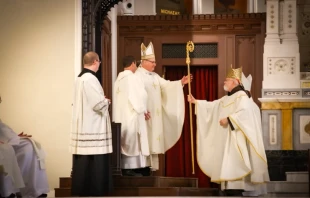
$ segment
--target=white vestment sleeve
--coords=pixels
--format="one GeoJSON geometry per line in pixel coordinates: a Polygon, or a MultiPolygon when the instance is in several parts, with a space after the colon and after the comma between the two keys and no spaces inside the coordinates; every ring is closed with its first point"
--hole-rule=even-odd
{"type": "Polygon", "coordinates": [[[164,139],[164,151],[168,150],[176,144],[180,137],[182,132],[184,122],[185,114],[185,110],[184,95],[183,88],[180,81],[167,81],[159,77],[159,80],[161,88],[162,96],[163,117],[164,139]]]}
{"type": "Polygon", "coordinates": [[[214,176],[215,168],[219,168],[222,162],[221,157],[223,156],[219,156],[219,160],[214,159],[213,156],[214,151],[216,145],[219,145],[219,143],[215,141],[216,134],[218,126],[218,110],[217,112],[219,101],[210,102],[202,100],[196,100],[196,106],[195,104],[196,113],[196,117],[197,131],[196,135],[197,141],[196,140],[197,152],[197,161],[200,168],[206,175],[212,178],[212,174],[214,176]]]}
{"type": "Polygon", "coordinates": [[[96,78],[92,79],[90,79],[86,81],[84,81],[83,90],[85,94],[88,104],[92,107],[94,111],[101,112],[104,114],[108,113],[109,101],[105,97],[103,90],[101,86],[96,78]]]}

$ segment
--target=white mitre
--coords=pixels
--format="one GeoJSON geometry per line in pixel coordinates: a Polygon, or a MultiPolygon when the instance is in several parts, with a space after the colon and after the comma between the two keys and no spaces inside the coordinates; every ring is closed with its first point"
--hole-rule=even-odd
{"type": "Polygon", "coordinates": [[[147,47],[142,43],[141,46],[141,60],[144,60],[154,58],[155,60],[155,55],[153,45],[151,41],[147,47]]]}
{"type": "Polygon", "coordinates": [[[242,83],[245,89],[245,90],[250,91],[251,91],[252,77],[250,74],[248,77],[245,77],[244,73],[242,71],[242,83]]]}

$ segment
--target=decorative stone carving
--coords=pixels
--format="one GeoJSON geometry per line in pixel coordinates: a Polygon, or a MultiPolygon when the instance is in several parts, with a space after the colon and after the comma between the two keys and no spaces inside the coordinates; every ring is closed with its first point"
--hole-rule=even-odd
{"type": "Polygon", "coordinates": [[[308,37],[310,34],[310,12],[305,12],[300,14],[301,18],[300,16],[301,32],[301,36],[303,36],[308,37]]]}
{"type": "Polygon", "coordinates": [[[272,145],[276,145],[277,143],[277,120],[276,115],[269,115],[269,144],[272,145]]]}
{"type": "Polygon", "coordinates": [[[310,98],[310,89],[308,88],[306,89],[302,89],[302,97],[306,98],[310,98]]]}
{"type": "Polygon", "coordinates": [[[310,142],[310,115],[300,115],[300,124],[299,128],[300,136],[299,142],[300,140],[300,144],[309,144],[310,142]]]}
{"type": "Polygon", "coordinates": [[[262,97],[265,98],[292,98],[301,97],[302,95],[301,90],[299,89],[291,89],[293,90],[287,89],[263,89],[262,97]]]}
{"type": "Polygon", "coordinates": [[[275,27],[275,21],[276,17],[275,12],[275,7],[272,3],[270,6],[270,12],[267,14],[269,14],[270,22],[269,27],[272,29],[276,28],[275,27]]]}
{"type": "Polygon", "coordinates": [[[293,13],[292,5],[290,4],[288,4],[288,16],[287,14],[288,18],[287,24],[288,28],[292,28],[293,23],[292,18],[292,11],[293,13]]]}
{"type": "Polygon", "coordinates": [[[268,69],[267,74],[268,76],[273,75],[292,74],[296,73],[295,72],[295,58],[293,57],[289,57],[287,58],[268,58],[267,62],[268,64],[268,69]]]}

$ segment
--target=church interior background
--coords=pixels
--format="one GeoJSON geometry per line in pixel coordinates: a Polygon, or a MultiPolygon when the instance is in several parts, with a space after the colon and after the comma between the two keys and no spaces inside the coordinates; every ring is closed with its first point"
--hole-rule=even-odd
{"type": "MultiPolygon", "coordinates": [[[[242,66],[246,76],[251,74],[253,79],[251,92],[256,103],[260,106],[262,114],[264,144],[267,153],[270,177],[272,181],[268,188],[271,193],[286,192],[307,194],[309,190],[308,167],[309,169],[310,127],[310,0],[244,0],[240,1],[222,0],[125,0],[121,1],[90,0],[42,1],[38,0],[20,1],[1,0],[0,5],[1,44],[0,51],[0,119],[19,133],[23,131],[30,134],[41,143],[47,154],[47,172],[51,189],[49,196],[55,196],[55,189],[59,188],[59,177],[70,177],[72,158],[68,149],[74,79],[81,70],[81,57],[86,51],[93,50],[101,54],[102,64],[98,75],[107,96],[111,97],[112,85],[121,69],[121,58],[126,55],[134,55],[138,60],[140,55],[140,44],[152,41],[154,45],[157,65],[156,72],[170,80],[177,79],[185,73],[185,46],[187,41],[192,40],[195,44],[196,50],[191,56],[192,71],[194,75],[193,92],[201,99],[215,100],[225,94],[221,88],[228,68],[242,66]]],[[[166,155],[161,156],[161,168],[155,175],[175,177],[192,177],[190,163],[191,154],[187,152],[189,135],[188,124],[185,123],[182,138],[166,155]],[[181,153],[177,158],[181,161],[177,163],[172,162],[177,153],[181,153]]],[[[213,187],[207,177],[198,171],[194,177],[199,178],[198,187],[213,187]]]]}

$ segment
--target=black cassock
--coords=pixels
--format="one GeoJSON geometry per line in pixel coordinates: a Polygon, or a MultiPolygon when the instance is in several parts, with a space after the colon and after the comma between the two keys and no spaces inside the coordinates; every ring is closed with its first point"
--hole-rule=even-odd
{"type": "Polygon", "coordinates": [[[110,164],[110,154],[86,155],[78,155],[74,154],[73,157],[72,180],[71,191],[71,196],[106,196],[111,194],[112,188],[112,172],[110,164]]]}

